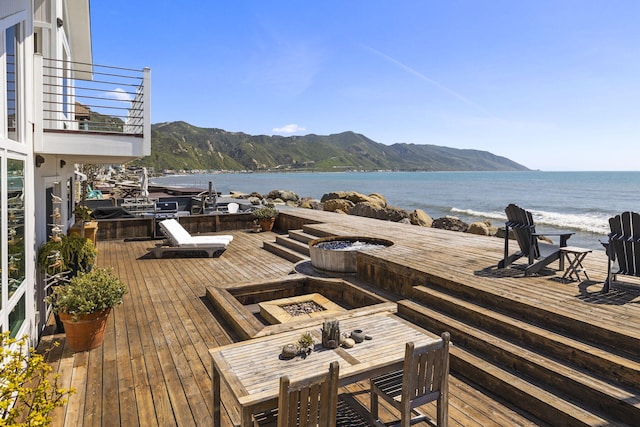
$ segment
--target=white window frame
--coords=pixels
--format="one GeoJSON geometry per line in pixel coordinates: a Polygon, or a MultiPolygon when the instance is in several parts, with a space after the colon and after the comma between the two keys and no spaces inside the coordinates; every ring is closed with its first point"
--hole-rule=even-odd
{"type": "Polygon", "coordinates": [[[23,295],[25,296],[25,319],[15,335],[17,337],[27,334],[31,336],[32,327],[34,322],[34,296],[35,288],[29,289],[29,284],[35,284],[34,270],[30,266],[30,261],[33,257],[33,250],[29,242],[29,236],[33,236],[32,224],[27,213],[31,211],[29,199],[26,194],[28,188],[32,188],[33,183],[29,177],[32,172],[29,168],[28,158],[26,154],[9,151],[2,149],[0,153],[0,160],[1,170],[0,177],[2,189],[0,193],[0,204],[3,214],[1,220],[1,260],[2,272],[1,276],[2,304],[0,311],[0,322],[3,331],[8,331],[10,326],[9,321],[9,315],[19,302],[23,295]],[[7,159],[21,160],[24,164],[23,173],[23,182],[25,195],[24,216],[24,238],[25,251],[24,255],[25,269],[25,278],[13,295],[8,299],[8,244],[6,236],[8,235],[8,205],[7,201],[8,187],[7,159]]]}

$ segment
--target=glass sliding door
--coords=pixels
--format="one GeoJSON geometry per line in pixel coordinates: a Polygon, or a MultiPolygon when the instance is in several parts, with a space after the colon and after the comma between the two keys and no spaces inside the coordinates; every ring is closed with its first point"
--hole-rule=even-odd
{"type": "Polygon", "coordinates": [[[25,213],[25,161],[21,159],[7,158],[6,163],[6,181],[6,185],[2,193],[6,200],[6,215],[2,216],[2,221],[6,226],[6,250],[2,250],[3,256],[2,263],[5,271],[2,275],[2,284],[3,292],[6,296],[7,306],[4,312],[8,319],[8,326],[13,336],[17,333],[26,318],[25,286],[26,270],[25,213]]]}

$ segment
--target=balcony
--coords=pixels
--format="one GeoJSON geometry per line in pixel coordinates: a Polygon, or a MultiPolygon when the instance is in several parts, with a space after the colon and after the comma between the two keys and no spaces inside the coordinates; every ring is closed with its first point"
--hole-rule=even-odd
{"type": "Polygon", "coordinates": [[[43,58],[36,54],[34,64],[35,68],[36,124],[34,142],[34,152],[45,154],[61,154],[78,157],[75,162],[91,161],[107,163],[123,162],[150,154],[150,72],[148,68],[140,70],[43,58]],[[86,156],[89,160],[82,160],[86,156]]]}

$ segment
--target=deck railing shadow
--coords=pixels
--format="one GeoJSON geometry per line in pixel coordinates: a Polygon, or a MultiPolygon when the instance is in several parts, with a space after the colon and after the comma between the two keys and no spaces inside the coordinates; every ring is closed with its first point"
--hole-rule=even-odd
{"type": "Polygon", "coordinates": [[[537,273],[537,276],[524,276],[524,266],[517,265],[504,268],[498,268],[497,265],[493,265],[480,270],[473,271],[475,276],[487,278],[520,278],[525,279],[533,277],[550,276],[557,274],[558,272],[550,268],[543,268],[537,273]]]}
{"type": "Polygon", "coordinates": [[[610,305],[640,304],[640,287],[634,287],[630,285],[619,285],[612,287],[608,293],[603,293],[599,290],[594,292],[587,289],[589,286],[603,283],[590,280],[579,282],[578,288],[581,292],[576,297],[585,302],[593,304],[610,305]]]}

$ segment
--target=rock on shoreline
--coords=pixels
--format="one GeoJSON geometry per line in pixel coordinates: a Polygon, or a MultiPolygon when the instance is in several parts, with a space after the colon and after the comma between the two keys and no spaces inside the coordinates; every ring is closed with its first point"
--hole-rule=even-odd
{"type": "Polygon", "coordinates": [[[434,219],[421,209],[410,211],[401,208],[388,205],[386,198],[382,195],[375,193],[367,195],[353,191],[337,191],[324,194],[319,202],[310,198],[302,198],[292,191],[284,190],[273,190],[264,197],[258,193],[244,194],[232,193],[233,197],[252,200],[252,204],[263,204],[267,203],[282,204],[304,208],[321,210],[338,213],[365,217],[426,227],[430,227],[461,232],[466,232],[479,235],[494,236],[499,235],[499,229],[492,225],[490,220],[468,224],[455,217],[450,216],[434,219]]]}

